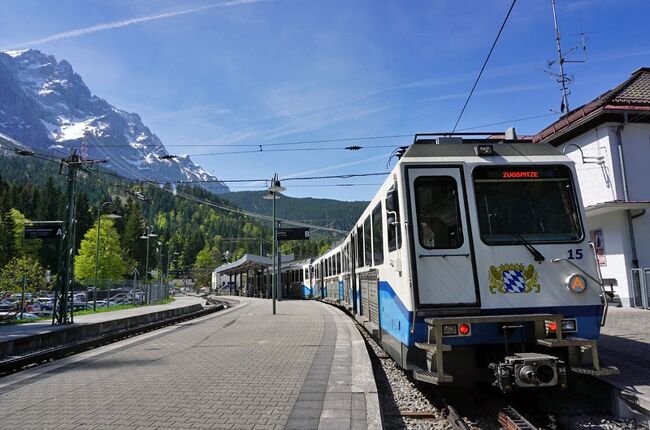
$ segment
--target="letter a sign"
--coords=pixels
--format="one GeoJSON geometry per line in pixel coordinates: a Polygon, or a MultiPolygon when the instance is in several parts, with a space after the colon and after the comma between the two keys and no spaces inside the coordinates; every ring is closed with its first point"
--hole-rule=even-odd
{"type": "Polygon", "coordinates": [[[63,235],[62,225],[62,221],[41,221],[37,222],[29,222],[25,224],[24,231],[24,239],[61,239],[63,235]]]}

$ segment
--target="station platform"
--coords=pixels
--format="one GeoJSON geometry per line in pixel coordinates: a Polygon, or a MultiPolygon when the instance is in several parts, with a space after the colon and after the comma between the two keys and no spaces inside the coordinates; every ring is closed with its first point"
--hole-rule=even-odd
{"type": "Polygon", "coordinates": [[[240,302],[229,309],[157,330],[26,370],[0,379],[0,427],[12,428],[173,429],[179,428],[248,429],[378,429],[382,426],[376,386],[365,343],[351,319],[337,308],[315,301],[282,301],[277,303],[277,315],[272,315],[271,300],[225,296],[240,302]]]}
{"type": "Polygon", "coordinates": [[[620,370],[620,375],[603,377],[602,380],[616,387],[621,398],[634,409],[646,416],[650,416],[650,310],[627,308],[610,308],[605,326],[601,331],[599,347],[601,362],[617,366],[620,370]]]}
{"type": "MultiPolygon", "coordinates": [[[[205,300],[197,296],[176,296],[173,302],[166,304],[144,306],[114,311],[109,311],[92,314],[74,316],[74,325],[79,325],[100,323],[122,318],[127,318],[173,309],[181,308],[191,306],[197,304],[204,304],[205,300]]],[[[37,322],[19,324],[5,325],[0,325],[0,342],[2,341],[52,332],[69,329],[72,325],[52,325],[51,320],[42,320],[37,322]]]]}

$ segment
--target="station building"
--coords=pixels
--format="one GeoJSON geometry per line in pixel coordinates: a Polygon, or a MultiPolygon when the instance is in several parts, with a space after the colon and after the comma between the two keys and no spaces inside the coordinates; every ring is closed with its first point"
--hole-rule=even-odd
{"type": "Polygon", "coordinates": [[[533,142],[546,142],[560,149],[575,162],[590,230],[584,234],[589,234],[596,250],[598,261],[607,290],[619,297],[623,305],[650,309],[650,215],[647,211],[650,206],[650,68],[641,68],[633,73],[629,79],[590,102],[579,107],[533,136],[533,142]]]}
{"type": "MultiPolygon", "coordinates": [[[[251,254],[246,254],[234,262],[224,264],[216,268],[212,274],[212,291],[219,293],[226,293],[252,297],[271,298],[271,276],[273,264],[271,257],[251,254]]],[[[281,261],[283,266],[294,261],[294,255],[281,255],[281,261]]]]}

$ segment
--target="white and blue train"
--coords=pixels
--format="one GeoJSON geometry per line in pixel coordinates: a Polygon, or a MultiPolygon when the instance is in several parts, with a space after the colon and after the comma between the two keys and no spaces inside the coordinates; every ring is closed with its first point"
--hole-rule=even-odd
{"type": "Polygon", "coordinates": [[[347,237],[323,255],[303,265],[303,278],[315,297],[345,305],[402,368],[413,370],[415,379],[436,384],[459,384],[489,379],[503,391],[529,387],[567,386],[567,371],[594,374],[614,373],[616,369],[599,366],[597,343],[606,312],[598,266],[589,239],[589,232],[572,161],[549,145],[518,141],[513,131],[497,136],[416,134],[413,144],[404,150],[395,167],[347,237]]]}

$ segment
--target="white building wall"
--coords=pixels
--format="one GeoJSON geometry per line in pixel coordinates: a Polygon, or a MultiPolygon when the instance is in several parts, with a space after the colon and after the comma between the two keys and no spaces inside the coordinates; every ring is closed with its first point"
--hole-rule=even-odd
{"type": "Polygon", "coordinates": [[[627,219],[624,211],[618,211],[602,215],[589,217],[588,221],[590,230],[602,230],[603,234],[605,252],[606,264],[600,266],[602,277],[616,279],[618,285],[615,287],[615,291],[620,297],[622,302],[625,306],[629,306],[629,295],[630,272],[631,264],[630,241],[627,226],[627,219]]]}
{"type": "MultiPolygon", "coordinates": [[[[583,203],[586,207],[600,203],[625,200],[624,188],[620,163],[617,132],[620,123],[606,123],[580,135],[559,147],[575,162],[582,195],[583,203]],[[595,157],[603,157],[603,164],[593,163],[595,157]],[[582,161],[582,154],[589,160],[586,164],[582,161]],[[582,150],[581,154],[576,145],[582,150]]],[[[629,296],[630,270],[632,266],[632,247],[625,210],[598,216],[589,216],[588,223],[590,230],[603,229],[607,265],[601,267],[603,278],[615,278],[619,284],[616,290],[625,305],[629,305],[629,296]]],[[[621,130],[621,134],[626,182],[630,201],[650,201],[650,125],[631,123],[624,126],[621,130]]],[[[635,242],[639,267],[650,267],[650,211],[633,220],[635,242]]]]}
{"type": "Polygon", "coordinates": [[[587,132],[571,140],[558,148],[564,150],[566,155],[575,162],[584,205],[589,206],[608,201],[623,199],[622,186],[618,177],[618,156],[612,133],[612,128],[608,125],[603,125],[587,132]],[[593,160],[597,157],[603,157],[604,164],[600,165],[592,162],[583,163],[582,158],[583,153],[586,158],[593,160]],[[582,149],[582,155],[578,148],[582,149]]]}
{"type": "MultiPolygon", "coordinates": [[[[625,125],[621,132],[621,136],[626,170],[629,197],[631,201],[650,201],[650,124],[640,124],[632,123],[625,125]]],[[[636,248],[639,267],[650,268],[650,210],[644,214],[635,218],[633,222],[636,248]]]]}

